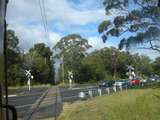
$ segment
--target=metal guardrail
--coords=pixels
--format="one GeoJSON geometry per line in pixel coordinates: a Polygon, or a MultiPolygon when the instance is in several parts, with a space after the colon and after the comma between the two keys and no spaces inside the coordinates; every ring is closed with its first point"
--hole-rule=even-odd
{"type": "Polygon", "coordinates": [[[80,92],[78,96],[81,100],[85,100],[89,98],[92,98],[97,96],[101,96],[107,94],[109,94],[117,92],[124,90],[132,89],[136,89],[149,87],[153,85],[160,85],[160,82],[146,82],[148,83],[139,84],[141,85],[129,86],[125,86],[119,87],[121,86],[116,87],[114,86],[106,88],[105,87],[103,88],[93,88],[85,89],[80,92]]]}

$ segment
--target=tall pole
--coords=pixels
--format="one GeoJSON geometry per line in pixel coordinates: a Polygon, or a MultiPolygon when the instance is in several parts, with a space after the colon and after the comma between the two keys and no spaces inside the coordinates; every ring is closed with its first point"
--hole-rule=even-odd
{"type": "Polygon", "coordinates": [[[116,66],[118,65],[116,63],[117,59],[116,61],[117,57],[116,59],[116,53],[114,51],[112,55],[113,57],[113,68],[114,66],[113,75],[114,80],[116,77],[117,70],[116,66]]]}
{"type": "MultiPolygon", "coordinates": [[[[5,51],[6,51],[5,47],[6,45],[5,41],[6,43],[6,28],[5,17],[6,11],[7,1],[5,0],[0,0],[0,67],[1,65],[0,70],[0,119],[4,119],[3,111],[2,106],[3,103],[8,104],[8,98],[7,85],[6,72],[3,71],[6,71],[6,65],[3,64],[6,64],[5,59],[6,59],[5,55],[6,57],[5,51]],[[3,94],[2,96],[3,92],[1,91],[5,90],[1,87],[4,87],[5,85],[6,97],[6,101],[2,101],[4,100],[3,98],[3,94]]],[[[6,119],[8,119],[8,108],[6,111],[6,119]]]]}
{"type": "Polygon", "coordinates": [[[64,85],[64,55],[62,55],[62,79],[64,85]]]}

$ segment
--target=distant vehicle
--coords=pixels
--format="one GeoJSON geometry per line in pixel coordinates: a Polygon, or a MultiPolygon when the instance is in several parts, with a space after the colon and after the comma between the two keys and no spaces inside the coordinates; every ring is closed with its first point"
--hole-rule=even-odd
{"type": "Polygon", "coordinates": [[[151,75],[148,79],[148,81],[153,82],[159,82],[160,81],[160,77],[157,75],[151,75]]]}
{"type": "Polygon", "coordinates": [[[114,81],[110,80],[102,80],[104,81],[100,81],[99,86],[100,87],[112,87],[114,83],[114,81]]]}
{"type": "Polygon", "coordinates": [[[130,85],[135,86],[136,85],[140,85],[141,84],[141,80],[139,78],[135,78],[131,80],[130,81],[130,85]]]}
{"type": "Polygon", "coordinates": [[[152,77],[148,79],[150,80],[148,81],[152,81],[153,82],[157,80],[153,77],[152,77]]]}
{"type": "Polygon", "coordinates": [[[141,81],[139,82],[143,83],[147,83],[147,79],[141,79],[141,81]]]}
{"type": "Polygon", "coordinates": [[[127,80],[119,80],[115,82],[114,85],[115,86],[119,87],[122,86],[122,87],[126,86],[130,86],[130,82],[127,80]]]}

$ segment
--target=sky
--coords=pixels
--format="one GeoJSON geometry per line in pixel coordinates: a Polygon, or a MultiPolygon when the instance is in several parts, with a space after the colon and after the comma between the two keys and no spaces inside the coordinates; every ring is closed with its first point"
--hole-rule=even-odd
{"type": "MultiPolygon", "coordinates": [[[[10,28],[14,30],[16,34],[19,38],[20,43],[19,46],[20,48],[25,50],[26,51],[30,48],[36,43],[39,43],[44,42],[46,45],[51,47],[51,48],[55,45],[57,41],[59,41],[62,37],[72,33],[77,33],[81,35],[82,37],[86,38],[93,47],[92,50],[112,46],[117,47],[117,46],[119,42],[118,40],[114,38],[110,38],[106,43],[103,43],[101,38],[98,32],[98,25],[104,20],[108,19],[112,19],[116,14],[116,13],[109,16],[105,16],[105,9],[103,5],[103,0],[45,0],[44,4],[46,13],[46,15],[48,26],[49,39],[46,38],[46,36],[44,28],[42,22],[42,20],[40,8],[38,1],[39,0],[10,0],[8,5],[7,14],[7,18],[8,28],[10,28]]],[[[157,54],[153,52],[151,52],[152,54],[148,55],[152,58],[156,58],[157,54]]],[[[144,51],[138,51],[139,52],[143,54],[144,54],[144,51]]]]}

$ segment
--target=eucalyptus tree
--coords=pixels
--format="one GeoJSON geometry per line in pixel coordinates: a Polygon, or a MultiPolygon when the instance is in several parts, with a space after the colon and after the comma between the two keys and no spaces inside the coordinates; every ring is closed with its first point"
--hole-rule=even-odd
{"type": "Polygon", "coordinates": [[[113,36],[118,38],[120,39],[119,48],[121,49],[126,48],[126,49],[138,47],[144,49],[151,49],[160,52],[160,7],[158,7],[158,1],[160,0],[105,0],[103,4],[104,4],[107,17],[108,16],[114,14],[116,14],[114,18],[112,19],[103,21],[99,26],[98,30],[101,35],[104,42],[110,37],[108,36],[113,36]]]}
{"type": "Polygon", "coordinates": [[[74,81],[77,82],[79,81],[79,74],[78,72],[81,61],[87,54],[87,49],[91,48],[91,45],[89,45],[88,40],[84,38],[78,34],[69,34],[69,35],[62,37],[53,48],[55,54],[54,57],[58,59],[62,59],[63,61],[61,66],[62,72],[62,76],[63,80],[66,79],[68,79],[68,71],[72,71],[74,76],[74,81]]]}

